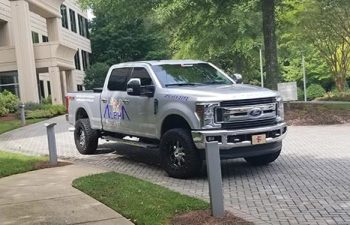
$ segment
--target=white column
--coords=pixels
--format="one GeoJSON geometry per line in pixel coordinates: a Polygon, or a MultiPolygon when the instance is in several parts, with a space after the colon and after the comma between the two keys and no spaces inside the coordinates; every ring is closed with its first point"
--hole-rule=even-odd
{"type": "Polygon", "coordinates": [[[51,85],[52,103],[55,104],[63,104],[62,93],[61,83],[61,79],[60,74],[59,67],[49,67],[49,76],[51,85]]]}
{"type": "Polygon", "coordinates": [[[65,97],[67,93],[67,86],[66,77],[66,73],[67,72],[63,71],[61,73],[61,89],[62,97],[63,101],[65,101],[65,97]]]}
{"type": "Polygon", "coordinates": [[[62,33],[61,29],[62,25],[61,20],[60,18],[48,18],[46,19],[48,35],[49,42],[60,42],[62,39],[62,33]]]}
{"type": "Polygon", "coordinates": [[[67,91],[69,92],[73,92],[77,91],[77,87],[76,82],[74,76],[74,74],[72,70],[68,70],[70,71],[66,71],[67,78],[66,76],[67,82],[67,91]]]}
{"type": "Polygon", "coordinates": [[[13,30],[13,34],[16,53],[16,57],[18,70],[18,77],[20,93],[20,97],[22,102],[39,102],[39,97],[35,63],[34,52],[31,33],[30,14],[29,7],[27,2],[23,0],[18,0],[16,1],[11,1],[11,6],[13,30]]]}

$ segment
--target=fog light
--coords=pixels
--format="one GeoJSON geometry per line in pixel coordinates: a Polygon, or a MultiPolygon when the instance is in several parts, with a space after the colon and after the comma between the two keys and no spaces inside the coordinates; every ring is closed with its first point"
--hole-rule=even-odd
{"type": "Polygon", "coordinates": [[[222,141],[221,136],[209,136],[207,137],[206,138],[207,142],[212,142],[217,141],[218,142],[222,142],[221,139],[222,141]]]}

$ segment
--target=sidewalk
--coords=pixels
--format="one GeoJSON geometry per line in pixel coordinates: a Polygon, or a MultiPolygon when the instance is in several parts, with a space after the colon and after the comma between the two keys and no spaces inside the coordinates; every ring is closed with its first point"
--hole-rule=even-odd
{"type": "Polygon", "coordinates": [[[0,179],[0,224],[6,225],[19,224],[77,224],[100,224],[107,225],[111,224],[118,225],[133,225],[130,221],[106,206],[76,189],[71,186],[73,179],[91,174],[105,172],[105,171],[91,167],[79,165],[71,165],[62,167],[46,169],[31,172],[7,177],[0,179]]]}

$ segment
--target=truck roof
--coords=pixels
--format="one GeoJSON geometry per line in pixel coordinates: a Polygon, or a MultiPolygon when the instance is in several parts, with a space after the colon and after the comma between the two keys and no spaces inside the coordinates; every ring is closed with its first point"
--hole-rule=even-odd
{"type": "Polygon", "coordinates": [[[116,65],[122,65],[126,66],[142,64],[156,65],[176,64],[190,64],[205,63],[204,61],[198,60],[154,60],[150,61],[141,61],[129,62],[118,64],[116,65]]]}

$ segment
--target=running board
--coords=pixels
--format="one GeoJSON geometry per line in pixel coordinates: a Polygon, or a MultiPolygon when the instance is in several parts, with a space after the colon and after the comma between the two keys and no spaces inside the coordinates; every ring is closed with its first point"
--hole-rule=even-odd
{"type": "Polygon", "coordinates": [[[138,138],[133,138],[127,137],[123,139],[113,137],[109,136],[103,136],[102,139],[104,139],[108,141],[114,141],[118,143],[123,144],[129,145],[142,148],[150,149],[155,148],[159,148],[159,145],[155,144],[146,143],[140,142],[139,143],[138,138]]]}

